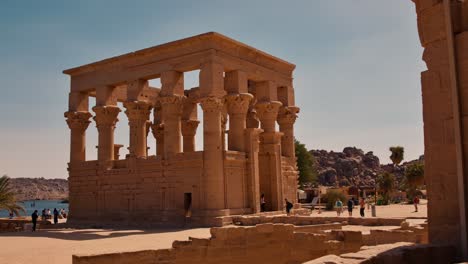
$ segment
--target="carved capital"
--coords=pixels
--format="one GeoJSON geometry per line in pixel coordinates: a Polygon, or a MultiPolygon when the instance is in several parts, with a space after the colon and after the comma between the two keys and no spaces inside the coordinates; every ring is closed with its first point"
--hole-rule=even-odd
{"type": "Polygon", "coordinates": [[[225,100],[214,97],[204,97],[206,98],[202,98],[200,101],[201,106],[204,112],[220,112],[224,110],[224,101],[225,100]]]}
{"type": "Polygon", "coordinates": [[[260,102],[255,105],[255,109],[257,113],[258,118],[263,122],[265,120],[272,120],[270,119],[276,120],[278,113],[279,109],[282,105],[282,103],[277,101],[273,101],[269,102],[260,102]]]}
{"type": "Polygon", "coordinates": [[[68,119],[66,121],[70,129],[75,129],[81,131],[85,131],[88,127],[91,122],[90,120],[89,120],[92,115],[92,114],[86,111],[78,111],[80,112],[73,111],[69,111],[64,113],[64,117],[68,119]]]}
{"type": "Polygon", "coordinates": [[[278,124],[281,126],[285,126],[292,125],[294,124],[297,118],[297,113],[299,113],[299,108],[295,106],[291,106],[287,107],[282,107],[279,109],[278,116],[277,121],[278,119],[278,124]]]}
{"type": "Polygon", "coordinates": [[[115,127],[116,122],[118,121],[117,117],[119,113],[121,110],[116,106],[96,106],[92,109],[96,114],[93,119],[94,119],[98,128],[102,126],[106,126],[115,127]]]}
{"type": "Polygon", "coordinates": [[[167,96],[159,97],[159,99],[158,100],[162,108],[162,111],[163,115],[166,114],[170,114],[181,115],[182,113],[184,103],[186,99],[186,97],[182,95],[170,95],[172,96],[167,96]]]}
{"type": "Polygon", "coordinates": [[[195,136],[198,125],[199,125],[200,121],[196,120],[186,120],[181,122],[181,131],[183,136],[195,136]]]}
{"type": "Polygon", "coordinates": [[[152,125],[151,126],[151,130],[153,135],[156,139],[159,142],[163,140],[164,136],[164,124],[154,124],[152,125]]]}
{"type": "Polygon", "coordinates": [[[127,115],[130,122],[134,121],[138,121],[147,122],[145,121],[149,119],[149,116],[151,108],[151,104],[147,102],[141,101],[132,101],[128,102],[124,102],[124,106],[126,109],[125,114],[127,115]]]}
{"type": "Polygon", "coordinates": [[[252,94],[246,93],[243,93],[239,94],[230,94],[225,97],[226,98],[227,110],[229,114],[246,114],[249,108],[249,105],[253,98],[252,94]]]}

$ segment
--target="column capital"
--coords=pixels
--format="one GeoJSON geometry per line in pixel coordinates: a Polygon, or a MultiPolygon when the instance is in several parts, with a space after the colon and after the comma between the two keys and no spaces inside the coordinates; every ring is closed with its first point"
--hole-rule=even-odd
{"type": "Polygon", "coordinates": [[[268,102],[260,102],[255,105],[255,108],[257,115],[261,121],[270,119],[274,119],[276,120],[278,113],[279,109],[282,105],[282,103],[277,101],[272,101],[268,102]]]}
{"type": "Polygon", "coordinates": [[[115,126],[115,125],[118,120],[117,116],[122,111],[116,106],[96,106],[91,109],[97,114],[93,117],[95,121],[98,128],[101,126],[115,126]]]}
{"type": "Polygon", "coordinates": [[[186,97],[182,95],[171,95],[169,96],[165,96],[159,97],[158,101],[160,104],[162,108],[163,113],[181,115],[183,110],[183,106],[186,99],[186,97]]]}
{"type": "Polygon", "coordinates": [[[238,94],[229,94],[225,96],[227,106],[227,110],[229,114],[246,114],[249,108],[250,103],[254,97],[251,94],[247,93],[242,93],[238,94]]]}
{"type": "Polygon", "coordinates": [[[278,124],[281,126],[293,125],[295,122],[297,118],[297,112],[298,114],[300,110],[299,107],[294,106],[290,106],[288,107],[284,106],[279,109],[278,116],[277,121],[278,119],[278,124]]]}
{"type": "Polygon", "coordinates": [[[151,108],[151,104],[147,102],[141,101],[127,101],[129,102],[124,102],[124,106],[126,109],[125,113],[128,117],[129,121],[145,121],[149,119],[149,116],[151,108]]]}
{"type": "Polygon", "coordinates": [[[218,97],[206,97],[201,99],[200,100],[200,104],[204,112],[220,112],[224,110],[224,99],[216,98],[218,97]]]}
{"type": "Polygon", "coordinates": [[[200,122],[201,121],[195,120],[183,120],[181,123],[181,128],[182,134],[184,137],[189,136],[195,136],[197,128],[200,122]]]}
{"type": "Polygon", "coordinates": [[[163,140],[164,136],[164,124],[152,124],[151,126],[151,130],[154,137],[159,141],[159,140],[163,140]]]}
{"type": "Polygon", "coordinates": [[[64,113],[64,117],[68,119],[66,121],[70,129],[77,129],[81,131],[85,131],[88,127],[91,122],[89,119],[93,115],[87,111],[69,111],[64,113]]]}

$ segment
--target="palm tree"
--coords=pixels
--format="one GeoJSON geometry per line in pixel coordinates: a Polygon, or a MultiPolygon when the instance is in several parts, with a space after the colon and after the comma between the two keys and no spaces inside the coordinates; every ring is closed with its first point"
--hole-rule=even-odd
{"type": "Polygon", "coordinates": [[[399,165],[403,160],[404,158],[404,148],[400,146],[393,146],[395,147],[390,147],[389,150],[391,151],[391,155],[390,158],[395,166],[399,165]]]}
{"type": "Polygon", "coordinates": [[[377,176],[376,183],[379,190],[383,195],[384,203],[384,204],[388,204],[389,196],[390,193],[394,190],[395,186],[395,176],[389,172],[385,172],[377,176]]]}
{"type": "Polygon", "coordinates": [[[25,212],[24,208],[21,205],[17,204],[17,202],[14,194],[10,187],[10,181],[9,183],[10,178],[6,175],[5,175],[1,177],[0,178],[0,210],[7,210],[15,214],[15,215],[19,215],[19,211],[25,212]]]}

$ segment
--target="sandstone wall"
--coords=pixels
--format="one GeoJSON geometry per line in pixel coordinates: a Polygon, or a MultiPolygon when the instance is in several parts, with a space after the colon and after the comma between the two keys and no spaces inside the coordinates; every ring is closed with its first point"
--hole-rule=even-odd
{"type": "MultiPolygon", "coordinates": [[[[468,86],[468,5],[467,1],[450,1],[451,7],[453,32],[447,32],[443,2],[442,0],[413,0],[416,5],[418,27],[421,43],[424,48],[423,59],[426,63],[428,69],[421,73],[425,148],[425,173],[428,192],[428,200],[429,234],[431,243],[435,243],[461,245],[460,240],[461,229],[457,172],[456,137],[456,121],[457,112],[454,107],[455,100],[452,96],[454,80],[458,80],[458,91],[460,104],[461,128],[463,152],[468,154],[468,146],[465,141],[467,137],[468,94],[465,90],[468,86]],[[447,37],[454,33],[455,45],[455,60],[458,76],[452,79],[450,63],[453,58],[450,54],[450,44],[447,37]]],[[[466,188],[467,176],[465,167],[464,175],[465,187],[466,188]]],[[[459,163],[467,163],[460,159],[459,163]]],[[[466,212],[466,208],[461,209],[466,212]]]]}

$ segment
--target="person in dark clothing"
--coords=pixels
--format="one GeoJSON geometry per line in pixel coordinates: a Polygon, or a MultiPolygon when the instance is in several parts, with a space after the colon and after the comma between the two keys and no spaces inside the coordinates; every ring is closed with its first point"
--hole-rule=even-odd
{"type": "Polygon", "coordinates": [[[290,214],[290,210],[293,208],[293,204],[286,199],[285,198],[286,206],[286,211],[288,216],[290,214]]]}
{"type": "Polygon", "coordinates": [[[261,208],[261,212],[265,212],[266,211],[266,207],[265,194],[261,194],[260,202],[261,208]]]}
{"type": "Polygon", "coordinates": [[[352,212],[354,205],[354,201],[355,200],[351,199],[349,200],[348,200],[347,204],[349,216],[352,216],[352,212]]]}
{"type": "Polygon", "coordinates": [[[38,212],[36,209],[31,216],[33,225],[32,231],[34,231],[32,232],[36,231],[36,227],[38,216],[38,212]]]}
{"type": "Polygon", "coordinates": [[[53,212],[54,218],[54,224],[57,224],[58,222],[58,215],[59,213],[57,209],[55,207],[53,212]]]}
{"type": "Polygon", "coordinates": [[[42,212],[41,216],[43,221],[47,220],[46,219],[46,209],[43,209],[42,212]]]}

